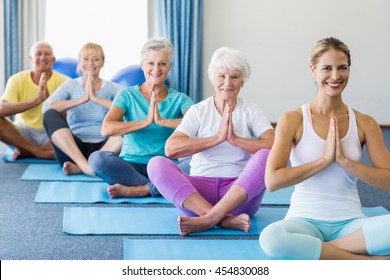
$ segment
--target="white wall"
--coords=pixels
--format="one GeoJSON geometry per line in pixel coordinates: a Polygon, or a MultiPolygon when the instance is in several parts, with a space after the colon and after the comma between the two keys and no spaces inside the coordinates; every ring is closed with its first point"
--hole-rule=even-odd
{"type": "Polygon", "coordinates": [[[105,64],[100,74],[102,78],[109,80],[119,71],[123,68],[133,64],[140,64],[140,52],[143,45],[147,41],[148,25],[148,2],[143,0],[87,0],[47,0],[46,5],[47,9],[45,38],[53,47],[56,58],[62,58],[66,57],[77,58],[80,49],[85,43],[90,42],[98,43],[103,48],[105,55],[105,64]]]}
{"type": "Polygon", "coordinates": [[[317,91],[309,69],[311,50],[317,40],[330,36],[339,38],[350,47],[352,58],[352,66],[349,84],[344,94],[344,100],[357,110],[374,116],[380,125],[390,125],[390,116],[389,112],[390,100],[390,1],[384,0],[271,0],[204,0],[204,97],[212,95],[213,91],[207,76],[207,67],[213,51],[218,47],[225,46],[240,49],[246,54],[252,69],[252,76],[240,93],[244,97],[261,105],[272,122],[276,122],[282,112],[293,109],[311,100],[317,91]]]}
{"type": "MultiPolygon", "coordinates": [[[[338,37],[350,46],[352,57],[352,67],[350,80],[345,95],[346,102],[358,110],[374,116],[381,125],[390,125],[390,114],[387,113],[390,102],[390,79],[389,75],[390,55],[390,1],[386,0],[242,0],[204,0],[204,97],[212,95],[213,91],[207,76],[207,67],[212,54],[215,49],[222,46],[228,46],[244,51],[252,67],[252,76],[240,93],[244,97],[261,105],[268,115],[271,121],[276,122],[282,112],[295,108],[303,103],[310,101],[316,91],[309,69],[311,49],[316,41],[327,36],[338,37]]],[[[149,17],[149,36],[153,36],[153,32],[156,24],[153,20],[154,11],[149,10],[149,17]]],[[[0,90],[4,87],[3,68],[0,64],[0,90]]],[[[3,52],[3,40],[0,40],[0,62],[3,52]]],[[[2,37],[3,28],[0,28],[0,39],[2,37]]],[[[149,0],[150,5],[154,0],[149,0]]],[[[0,10],[2,15],[2,4],[0,10]]]]}

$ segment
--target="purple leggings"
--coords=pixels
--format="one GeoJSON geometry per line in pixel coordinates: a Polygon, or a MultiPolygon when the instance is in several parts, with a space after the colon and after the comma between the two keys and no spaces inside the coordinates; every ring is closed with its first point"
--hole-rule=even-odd
{"type": "Polygon", "coordinates": [[[197,192],[213,206],[228,192],[232,185],[237,185],[243,188],[248,193],[248,198],[246,202],[235,209],[231,214],[236,215],[243,213],[250,215],[255,214],[259,209],[265,190],[264,174],[267,158],[270,150],[266,149],[262,149],[255,153],[248,162],[246,166],[238,178],[227,178],[194,176],[190,176],[182,172],[178,166],[173,162],[163,157],[158,156],[151,159],[148,164],[147,168],[150,180],[164,197],[171,202],[184,213],[189,216],[198,216],[194,213],[182,207],[183,203],[187,197],[196,192],[197,192]]]}

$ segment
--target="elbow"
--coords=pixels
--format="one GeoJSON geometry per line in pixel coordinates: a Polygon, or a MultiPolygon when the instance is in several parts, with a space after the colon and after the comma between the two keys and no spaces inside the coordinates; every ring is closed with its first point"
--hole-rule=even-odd
{"type": "Polygon", "coordinates": [[[112,136],[112,132],[104,126],[102,126],[101,131],[101,135],[104,137],[108,137],[112,136]]]}
{"type": "Polygon", "coordinates": [[[9,115],[6,109],[5,110],[5,105],[4,107],[2,102],[1,101],[0,112],[0,118],[4,118],[8,116],[9,115]]]}
{"type": "Polygon", "coordinates": [[[273,192],[277,190],[279,189],[277,188],[273,185],[271,184],[267,184],[266,182],[266,188],[268,192],[273,192]]]}
{"type": "Polygon", "coordinates": [[[267,174],[265,176],[265,184],[267,191],[272,192],[276,191],[278,188],[278,187],[275,181],[271,175],[267,174]]]}
{"type": "Polygon", "coordinates": [[[167,157],[171,158],[175,158],[175,154],[174,152],[170,147],[166,146],[165,149],[165,153],[167,157]]]}
{"type": "Polygon", "coordinates": [[[111,135],[107,132],[103,130],[101,130],[101,135],[106,138],[110,137],[111,135]]]}
{"type": "Polygon", "coordinates": [[[101,127],[101,135],[104,137],[109,137],[114,135],[114,134],[113,130],[112,130],[110,125],[103,121],[103,123],[101,127]]]}
{"type": "Polygon", "coordinates": [[[58,101],[55,101],[51,102],[44,102],[47,104],[43,105],[48,109],[56,109],[58,108],[57,104],[58,106],[58,101]]]}
{"type": "Polygon", "coordinates": [[[174,146],[175,145],[172,145],[169,141],[169,139],[166,143],[165,148],[164,148],[166,156],[170,158],[177,158],[179,157],[177,151],[174,146]]]}

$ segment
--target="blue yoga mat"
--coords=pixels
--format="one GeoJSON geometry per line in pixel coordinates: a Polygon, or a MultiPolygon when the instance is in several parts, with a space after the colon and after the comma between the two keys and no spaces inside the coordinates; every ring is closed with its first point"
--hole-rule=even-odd
{"type": "MultiPolygon", "coordinates": [[[[109,185],[104,182],[84,182],[46,181],[41,182],[36,195],[35,200],[36,203],[108,203],[112,204],[127,203],[148,203],[171,204],[169,201],[162,197],[128,198],[120,198],[112,199],[108,196],[107,189],[109,185]]],[[[293,188],[288,188],[275,192],[266,192],[263,199],[262,204],[267,205],[288,205],[293,188]]]]}
{"type": "Polygon", "coordinates": [[[117,204],[121,203],[138,204],[154,203],[161,204],[171,204],[163,197],[153,197],[131,198],[119,198],[111,199],[107,192],[108,184],[104,182],[74,182],[52,181],[40,182],[40,184],[35,199],[35,203],[80,203],[78,204],[87,203],[100,203],[117,204]]]}
{"type": "Polygon", "coordinates": [[[290,187],[271,192],[266,191],[262,200],[261,204],[264,205],[276,205],[285,206],[290,205],[290,199],[294,189],[294,185],[290,187]]]}
{"type": "MultiPolygon", "coordinates": [[[[151,207],[78,207],[64,207],[63,232],[76,235],[100,235],[108,234],[113,235],[117,234],[136,235],[180,235],[177,222],[177,217],[183,215],[177,208],[151,207]]],[[[237,230],[232,230],[215,227],[209,230],[198,233],[194,233],[191,235],[258,235],[264,227],[274,221],[282,219],[285,215],[287,208],[272,208],[262,207],[252,219],[252,230],[248,233],[237,230]]]]}
{"type": "Polygon", "coordinates": [[[259,245],[258,240],[205,240],[183,239],[150,239],[146,240],[132,239],[123,239],[124,260],[268,260],[269,258],[262,250],[259,245]]]}
{"type": "Polygon", "coordinates": [[[3,158],[4,161],[10,163],[56,163],[56,160],[42,159],[34,157],[21,158],[19,159],[14,160],[12,159],[14,152],[10,147],[7,147],[2,158],[3,158]]]}
{"type": "Polygon", "coordinates": [[[30,164],[22,175],[21,180],[27,180],[50,181],[87,181],[102,182],[101,178],[89,176],[89,175],[82,174],[68,175],[70,176],[64,174],[60,165],[56,164],[30,164]]]}
{"type": "MultiPolygon", "coordinates": [[[[103,235],[107,234],[114,235],[178,235],[179,233],[177,222],[177,217],[183,214],[177,208],[148,207],[64,207],[63,232],[76,235],[103,235]]],[[[287,207],[261,207],[257,213],[252,218],[252,229],[248,234],[238,230],[232,230],[215,227],[209,230],[198,233],[194,233],[191,235],[258,235],[265,226],[275,221],[283,219],[287,211],[287,207]]],[[[363,208],[363,212],[368,216],[385,214],[390,213],[383,207],[373,207],[371,208],[363,208]]]]}

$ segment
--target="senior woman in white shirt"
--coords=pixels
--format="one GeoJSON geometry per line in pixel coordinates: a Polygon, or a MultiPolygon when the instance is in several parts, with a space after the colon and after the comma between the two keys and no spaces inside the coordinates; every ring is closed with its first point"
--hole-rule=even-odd
{"type": "Polygon", "coordinates": [[[148,171],[151,180],[163,196],[170,201],[186,215],[178,217],[178,223],[181,235],[185,235],[206,230],[216,225],[225,228],[241,230],[249,233],[251,226],[250,216],[256,213],[260,206],[261,201],[265,191],[264,176],[265,163],[274,138],[274,130],[264,113],[259,106],[245,101],[238,96],[241,89],[250,76],[250,67],[243,53],[237,50],[224,47],[215,51],[209,65],[209,77],[214,87],[215,94],[201,102],[190,107],[179,126],[167,141],[165,149],[166,153],[169,157],[177,158],[192,156],[190,175],[183,173],[175,163],[162,157],[155,157],[148,163],[148,171]]]}

